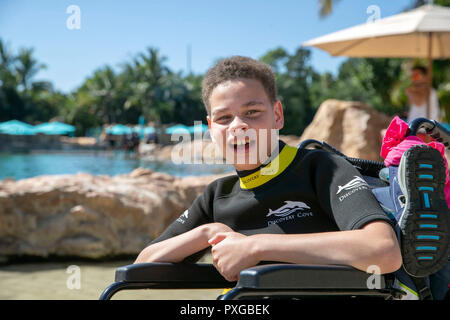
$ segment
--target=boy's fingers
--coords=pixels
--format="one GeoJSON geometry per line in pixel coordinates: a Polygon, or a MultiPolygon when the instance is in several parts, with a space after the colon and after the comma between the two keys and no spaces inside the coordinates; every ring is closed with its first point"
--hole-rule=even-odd
{"type": "Polygon", "coordinates": [[[226,234],[224,233],[219,233],[215,235],[210,239],[209,238],[208,242],[210,245],[214,245],[220,242],[224,239],[226,238],[226,234]]]}

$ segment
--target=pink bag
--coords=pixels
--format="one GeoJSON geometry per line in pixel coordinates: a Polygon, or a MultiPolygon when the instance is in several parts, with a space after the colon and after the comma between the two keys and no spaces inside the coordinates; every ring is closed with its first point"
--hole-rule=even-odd
{"type": "Polygon", "coordinates": [[[384,163],[386,167],[395,165],[399,165],[401,157],[405,151],[414,145],[421,144],[427,145],[439,151],[444,159],[446,170],[446,183],[445,190],[446,200],[450,209],[450,182],[447,161],[445,157],[445,146],[441,143],[434,141],[427,143],[424,142],[419,138],[415,136],[410,136],[406,137],[408,126],[408,124],[396,116],[391,122],[384,136],[380,155],[385,159],[384,163]]]}

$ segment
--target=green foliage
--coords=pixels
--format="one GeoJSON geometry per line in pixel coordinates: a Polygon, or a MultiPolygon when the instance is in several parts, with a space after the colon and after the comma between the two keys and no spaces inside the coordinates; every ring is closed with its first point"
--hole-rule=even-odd
{"type": "Polygon", "coordinates": [[[180,74],[173,73],[165,64],[166,59],[156,48],[149,48],[143,53],[139,54],[129,62],[123,64],[121,70],[115,71],[109,66],[100,67],[73,93],[67,95],[54,91],[50,82],[34,81],[36,74],[46,67],[34,58],[32,49],[22,49],[15,55],[0,39],[0,122],[15,119],[31,123],[47,121],[57,116],[76,127],[76,135],[84,135],[88,129],[110,123],[137,124],[140,116],[144,116],[145,120],[160,123],[182,123],[191,126],[195,120],[205,120],[206,114],[201,99],[201,89],[202,75],[189,75],[184,77],[180,74]]]}
{"type": "Polygon", "coordinates": [[[335,81],[332,83],[331,94],[334,98],[345,100],[361,101],[372,106],[377,110],[391,115],[400,111],[402,106],[398,104],[394,104],[391,97],[393,88],[398,85],[402,71],[403,59],[383,59],[351,58],[346,61],[340,66],[338,75],[335,81]]]}
{"type": "Polygon", "coordinates": [[[341,1],[339,0],[319,0],[319,16],[322,18],[324,18],[331,14],[332,11],[337,2],[341,1]]]}
{"type": "Polygon", "coordinates": [[[31,122],[36,121],[45,121],[57,115],[59,106],[54,103],[52,96],[54,93],[51,83],[43,81],[33,81],[33,79],[39,71],[45,68],[45,65],[41,64],[34,58],[32,49],[21,49],[17,55],[10,51],[10,50],[0,38],[0,121],[4,121],[14,119],[31,122]]]}
{"type": "MultiPolygon", "coordinates": [[[[190,125],[197,120],[205,121],[206,114],[201,97],[201,86],[203,75],[192,74],[184,76],[180,73],[174,73],[166,64],[166,59],[156,48],[149,48],[123,64],[116,70],[106,65],[94,71],[77,90],[69,94],[63,94],[54,90],[51,83],[33,80],[37,73],[45,67],[33,57],[33,49],[21,49],[16,55],[0,40],[0,122],[15,119],[31,123],[44,122],[56,117],[76,127],[76,135],[84,135],[88,129],[112,123],[137,124],[140,116],[144,116],[146,122],[163,123],[179,123],[190,125]]],[[[274,69],[277,84],[278,96],[282,103],[285,117],[285,126],[280,133],[300,135],[310,122],[321,103],[327,99],[335,99],[359,101],[369,104],[379,111],[392,115],[407,108],[407,100],[403,90],[409,85],[409,70],[412,64],[424,62],[399,59],[349,59],[343,62],[335,76],[329,73],[320,74],[313,69],[310,62],[310,51],[299,47],[292,55],[283,48],[275,48],[259,58],[274,69]]],[[[433,81],[443,108],[450,117],[450,64],[448,60],[434,62],[433,81]]]]}
{"type": "Polygon", "coordinates": [[[173,73],[165,64],[166,58],[160,54],[156,48],[148,48],[146,52],[139,54],[129,62],[123,64],[121,72],[116,73],[108,66],[96,71],[74,94],[78,103],[78,116],[86,119],[90,113],[95,118],[85,122],[100,124],[111,123],[137,123],[141,114],[146,120],[158,123],[182,123],[191,126],[195,120],[205,119],[206,113],[201,102],[201,86],[202,76],[191,75],[184,77],[180,74],[173,73]]]}
{"type": "MultiPolygon", "coordinates": [[[[416,8],[429,3],[429,1],[425,0],[413,0],[410,8],[407,8],[408,10],[412,8],[416,8]]],[[[434,0],[434,5],[446,6],[450,6],[450,0],[434,0]]]]}
{"type": "Polygon", "coordinates": [[[311,121],[315,111],[314,110],[311,103],[310,91],[311,81],[317,75],[309,64],[310,56],[310,51],[300,48],[293,55],[289,55],[283,48],[277,48],[265,54],[260,60],[272,66],[276,76],[278,97],[282,103],[284,112],[285,122],[284,128],[281,130],[281,134],[289,134],[300,135],[306,127],[311,121]]]}
{"type": "Polygon", "coordinates": [[[405,100],[392,101],[393,89],[402,84],[403,64],[403,59],[347,59],[340,67],[336,77],[329,73],[319,74],[309,65],[310,51],[303,49],[299,49],[291,56],[283,48],[277,48],[265,54],[260,60],[271,65],[276,74],[278,94],[284,107],[285,119],[285,126],[281,133],[300,135],[313,118],[315,112],[322,102],[328,99],[334,99],[360,101],[369,104],[379,111],[392,115],[401,112],[405,106],[405,100]]]}
{"type": "Polygon", "coordinates": [[[434,61],[433,66],[433,82],[434,88],[437,88],[437,92],[440,104],[441,109],[444,113],[444,120],[448,123],[450,123],[450,60],[438,60],[434,61]]]}

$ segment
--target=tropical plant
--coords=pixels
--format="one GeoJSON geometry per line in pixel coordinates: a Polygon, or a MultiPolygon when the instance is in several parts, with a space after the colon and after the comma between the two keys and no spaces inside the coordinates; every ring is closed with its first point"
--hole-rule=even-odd
{"type": "Polygon", "coordinates": [[[283,134],[289,134],[300,135],[313,118],[315,111],[311,101],[310,92],[311,84],[317,75],[310,65],[310,51],[302,48],[297,49],[295,53],[290,56],[284,48],[277,48],[266,53],[260,60],[272,66],[275,73],[277,86],[278,96],[283,105],[285,120],[285,125],[281,132],[283,134]]]}
{"type": "Polygon", "coordinates": [[[44,64],[38,62],[33,55],[33,49],[28,49],[22,48],[17,55],[13,53],[0,38],[0,121],[15,119],[27,121],[45,121],[58,114],[58,107],[51,104],[49,98],[54,92],[53,88],[51,83],[46,81],[36,81],[35,78],[38,73],[46,67],[44,64]]]}
{"type": "Polygon", "coordinates": [[[322,18],[324,18],[331,14],[332,11],[337,2],[341,1],[339,0],[319,0],[319,16],[322,18]]]}

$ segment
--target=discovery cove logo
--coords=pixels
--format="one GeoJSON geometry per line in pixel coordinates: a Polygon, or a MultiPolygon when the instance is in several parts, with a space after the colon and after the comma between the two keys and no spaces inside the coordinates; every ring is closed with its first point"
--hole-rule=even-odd
{"type": "Polygon", "coordinates": [[[338,188],[336,195],[338,195],[343,191],[349,191],[346,193],[339,196],[340,203],[341,202],[346,198],[357,191],[365,189],[368,189],[368,185],[366,181],[364,181],[361,177],[355,176],[354,175],[354,179],[353,179],[346,184],[342,186],[339,185],[338,188]]]}
{"type": "Polygon", "coordinates": [[[313,214],[310,207],[303,202],[293,201],[285,201],[285,205],[275,210],[268,209],[270,210],[266,217],[270,218],[271,217],[276,219],[272,220],[269,220],[267,225],[276,224],[296,218],[310,217],[314,215],[313,214]]]}

